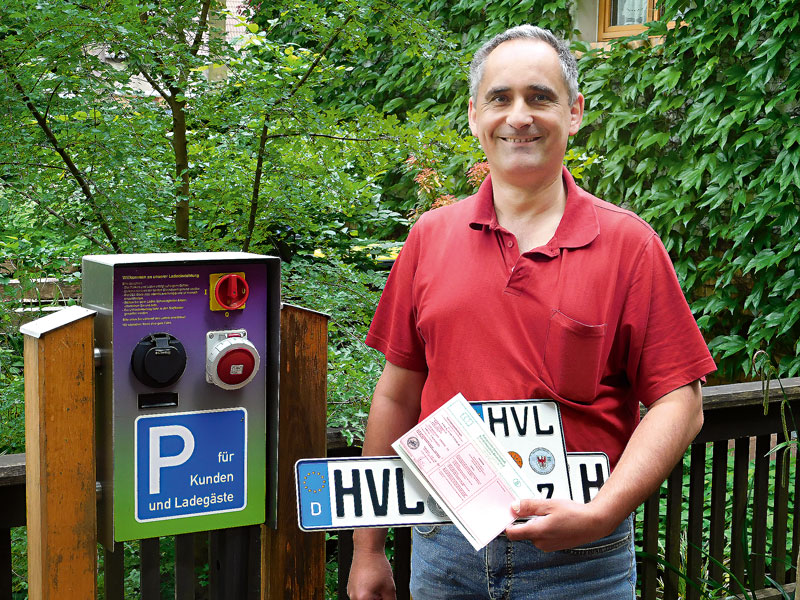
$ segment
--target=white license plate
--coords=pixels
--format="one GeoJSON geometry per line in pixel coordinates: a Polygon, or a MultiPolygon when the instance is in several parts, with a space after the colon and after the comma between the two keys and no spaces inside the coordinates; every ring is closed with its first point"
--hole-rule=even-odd
{"type": "MultiPolygon", "coordinates": [[[[368,527],[408,526],[450,522],[445,514],[397,456],[385,457],[325,458],[300,460],[295,465],[299,527],[307,531],[344,529],[368,527]]],[[[476,410],[489,425],[498,439],[545,497],[565,498],[585,503],[591,500],[610,474],[608,457],[603,453],[566,453],[558,405],[551,401],[525,400],[519,401],[472,403],[476,410]]]]}

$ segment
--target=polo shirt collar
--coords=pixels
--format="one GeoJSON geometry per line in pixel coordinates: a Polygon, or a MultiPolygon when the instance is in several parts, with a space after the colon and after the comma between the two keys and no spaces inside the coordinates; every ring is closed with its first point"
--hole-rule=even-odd
{"type": "MultiPolygon", "coordinates": [[[[555,234],[550,242],[540,250],[546,254],[557,255],[560,248],[578,248],[590,244],[599,234],[599,221],[593,201],[593,197],[577,186],[572,176],[566,167],[562,167],[562,178],[566,185],[567,195],[565,210],[555,234]]],[[[481,230],[487,228],[493,231],[500,227],[498,223],[493,201],[491,174],[484,181],[475,195],[474,211],[469,225],[472,229],[481,230]]]]}

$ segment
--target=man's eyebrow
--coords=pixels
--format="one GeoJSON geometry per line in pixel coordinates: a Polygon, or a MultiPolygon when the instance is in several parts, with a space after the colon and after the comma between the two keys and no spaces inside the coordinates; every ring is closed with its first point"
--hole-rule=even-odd
{"type": "Polygon", "coordinates": [[[557,91],[551,87],[544,84],[531,84],[526,88],[531,91],[541,92],[552,97],[557,97],[557,91]]]}
{"type": "MultiPolygon", "coordinates": [[[[545,84],[529,84],[526,89],[530,91],[539,92],[543,93],[551,97],[557,97],[557,93],[555,89],[545,84]]],[[[507,86],[498,86],[490,88],[486,91],[485,98],[490,98],[497,94],[504,93],[511,91],[511,86],[507,86]]]]}
{"type": "Polygon", "coordinates": [[[495,86],[497,87],[490,88],[486,91],[485,98],[489,98],[497,94],[507,92],[511,90],[511,86],[495,86]]]}

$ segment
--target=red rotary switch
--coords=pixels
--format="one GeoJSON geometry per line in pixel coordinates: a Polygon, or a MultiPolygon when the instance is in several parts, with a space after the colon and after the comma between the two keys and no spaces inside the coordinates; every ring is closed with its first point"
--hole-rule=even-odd
{"type": "Polygon", "coordinates": [[[227,390],[239,389],[252,381],[258,371],[260,363],[260,356],[254,345],[246,338],[247,334],[245,330],[211,331],[207,336],[206,377],[207,381],[227,390]]]}
{"type": "Polygon", "coordinates": [[[219,278],[214,287],[214,297],[221,308],[225,310],[234,310],[243,307],[249,295],[249,287],[243,276],[239,274],[231,273],[219,278]]]}

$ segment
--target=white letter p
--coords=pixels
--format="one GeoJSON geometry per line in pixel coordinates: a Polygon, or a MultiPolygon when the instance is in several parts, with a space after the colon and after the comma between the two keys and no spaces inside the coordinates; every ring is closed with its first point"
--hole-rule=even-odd
{"type": "Polygon", "coordinates": [[[190,429],[180,425],[156,426],[149,430],[149,494],[160,494],[160,468],[180,465],[187,461],[192,454],[195,446],[195,441],[190,429]],[[179,454],[171,456],[161,456],[160,439],[167,436],[177,436],[183,440],[183,449],[179,454]]]}

